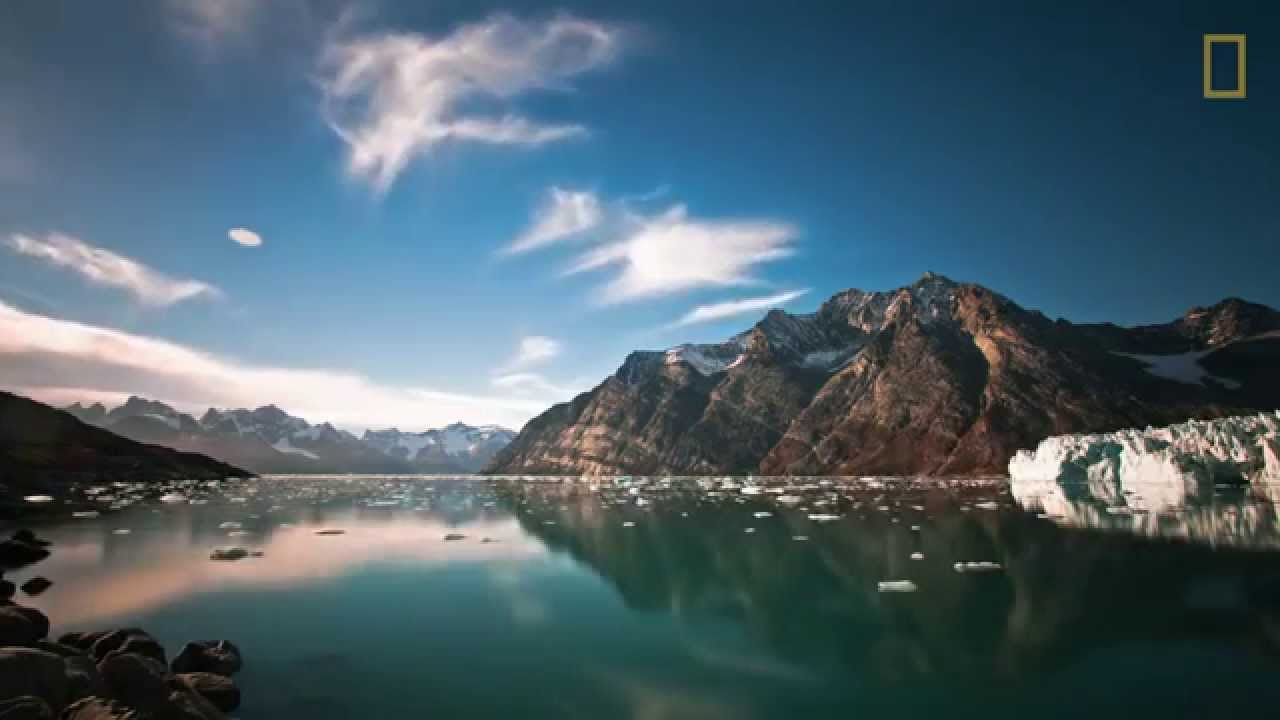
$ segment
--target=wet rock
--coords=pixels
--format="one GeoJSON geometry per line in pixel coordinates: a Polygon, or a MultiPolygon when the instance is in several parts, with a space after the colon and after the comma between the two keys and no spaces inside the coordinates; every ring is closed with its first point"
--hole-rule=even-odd
{"type": "Polygon", "coordinates": [[[175,675],[176,680],[187,688],[196,692],[202,696],[221,711],[228,712],[235,710],[239,705],[241,700],[240,691],[233,680],[226,676],[212,673],[196,672],[175,675]]]}
{"type": "Polygon", "coordinates": [[[30,529],[18,529],[12,536],[13,540],[31,545],[45,547],[51,545],[51,542],[37,537],[30,529]]]}
{"type": "Polygon", "coordinates": [[[42,699],[32,696],[21,696],[0,702],[0,720],[54,720],[55,716],[51,707],[42,699]]]}
{"type": "Polygon", "coordinates": [[[443,536],[443,541],[457,541],[465,539],[467,537],[463,534],[459,533],[449,533],[443,536]]]}
{"type": "Polygon", "coordinates": [[[112,652],[98,664],[98,670],[113,696],[125,704],[145,713],[162,714],[167,707],[170,690],[166,681],[164,666],[151,658],[131,653],[112,652]]]}
{"type": "Polygon", "coordinates": [[[230,677],[242,668],[242,659],[239,649],[228,640],[216,641],[191,642],[186,644],[174,659],[172,665],[173,672],[179,674],[207,672],[230,677]]]}
{"type": "Polygon", "coordinates": [[[101,697],[109,695],[110,691],[92,658],[82,655],[63,658],[64,672],[67,680],[68,694],[68,701],[74,701],[91,696],[97,696],[101,697]]]}
{"type": "Polygon", "coordinates": [[[117,702],[101,697],[88,697],[75,702],[66,708],[61,716],[61,720],[141,720],[141,716],[137,712],[126,707],[117,702]]]}
{"type": "Polygon", "coordinates": [[[49,621],[40,611],[33,608],[14,605],[0,606],[0,646],[31,646],[48,635],[49,621]]]}
{"type": "Polygon", "coordinates": [[[12,598],[16,591],[16,586],[11,582],[0,578],[0,601],[7,601],[12,598]]]}
{"type": "Polygon", "coordinates": [[[94,631],[92,632],[73,632],[67,633],[59,637],[57,641],[60,645],[76,648],[87,654],[96,642],[111,631],[94,631]]]}
{"type": "Polygon", "coordinates": [[[337,529],[326,529],[324,530],[320,530],[315,532],[316,535],[327,536],[341,535],[345,534],[345,530],[337,529]]]}
{"type": "Polygon", "coordinates": [[[47,639],[37,641],[34,645],[34,648],[57,655],[63,658],[81,656],[85,655],[85,652],[79,648],[67,645],[47,639]]]}
{"type": "Polygon", "coordinates": [[[21,590],[26,594],[30,596],[37,596],[45,591],[53,585],[52,581],[39,575],[28,580],[21,585],[21,590]]]}
{"type": "Polygon", "coordinates": [[[224,720],[226,716],[212,703],[195,691],[183,688],[173,690],[168,699],[169,705],[164,716],[165,720],[224,720]]]}
{"type": "Polygon", "coordinates": [[[125,628],[104,633],[95,641],[89,651],[96,661],[100,662],[113,652],[129,653],[138,654],[155,660],[163,666],[167,664],[167,659],[163,647],[151,636],[143,630],[136,628],[125,628]]]}
{"type": "Polygon", "coordinates": [[[0,567],[9,568],[20,568],[40,561],[48,557],[49,551],[39,544],[28,542],[14,538],[0,542],[0,567]]]}
{"type": "Polygon", "coordinates": [[[0,698],[12,698],[24,696],[34,696],[44,701],[54,710],[59,710],[67,704],[68,690],[63,661],[59,656],[32,648],[6,647],[0,649],[0,698]]]}
{"type": "Polygon", "coordinates": [[[233,561],[242,559],[248,556],[249,552],[245,548],[239,547],[230,547],[226,548],[217,548],[212,551],[210,555],[210,560],[225,561],[233,561]]]}

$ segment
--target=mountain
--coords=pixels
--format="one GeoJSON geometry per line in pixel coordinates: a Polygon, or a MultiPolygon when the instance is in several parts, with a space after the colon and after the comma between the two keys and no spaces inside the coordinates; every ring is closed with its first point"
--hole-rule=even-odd
{"type": "Polygon", "coordinates": [[[914,284],[888,292],[844,291],[828,299],[814,314],[796,315],[774,309],[751,329],[720,344],[678,346],[661,352],[632,352],[615,374],[593,389],[532,419],[488,469],[503,474],[1004,474],[1011,455],[1050,435],[1102,431],[1265,410],[1280,406],[1280,312],[1232,298],[1166,324],[1129,328],[1054,321],[986,288],[928,272],[914,284]]]}
{"type": "Polygon", "coordinates": [[[250,473],[202,455],[140,443],[80,421],[71,414],[10,393],[0,392],[0,495],[9,495],[11,500],[29,494],[43,494],[71,482],[145,481],[175,479],[221,479],[232,476],[243,477],[250,473]]]}
{"type": "Polygon", "coordinates": [[[461,474],[480,471],[516,433],[496,426],[473,427],[459,423],[421,433],[403,433],[397,430],[367,431],[362,438],[328,423],[313,425],[270,404],[256,409],[208,410],[198,420],[163,403],[132,396],[124,404],[108,411],[101,403],[86,407],[76,402],[66,410],[81,419],[133,439],[185,451],[200,452],[263,473],[370,473],[374,474],[445,473],[461,474]]]}

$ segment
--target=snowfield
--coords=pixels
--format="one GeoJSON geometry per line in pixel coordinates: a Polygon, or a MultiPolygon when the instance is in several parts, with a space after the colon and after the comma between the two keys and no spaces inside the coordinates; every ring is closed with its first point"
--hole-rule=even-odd
{"type": "Polygon", "coordinates": [[[1211,494],[1216,483],[1252,483],[1262,486],[1280,482],[1280,411],[1203,421],[1194,420],[1162,428],[1132,429],[1103,434],[1055,436],[1042,441],[1035,451],[1020,450],[1009,463],[1012,491],[1019,503],[1053,514],[1065,514],[1073,502],[1087,499],[1104,503],[1114,512],[1129,510],[1157,512],[1180,507],[1189,499],[1211,494]]]}

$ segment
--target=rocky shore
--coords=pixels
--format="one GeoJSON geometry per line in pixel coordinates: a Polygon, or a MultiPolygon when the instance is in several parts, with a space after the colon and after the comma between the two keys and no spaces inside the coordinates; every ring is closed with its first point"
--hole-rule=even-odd
{"type": "MultiPolygon", "coordinates": [[[[228,640],[188,642],[170,662],[161,643],[139,627],[67,633],[54,640],[49,637],[50,621],[40,610],[14,603],[15,586],[0,575],[0,720],[218,720],[240,705],[240,692],[232,677],[243,666],[239,649],[228,640]]],[[[46,544],[28,531],[19,531],[11,538],[0,542],[0,568],[12,569],[40,561],[49,554],[46,544]]]]}

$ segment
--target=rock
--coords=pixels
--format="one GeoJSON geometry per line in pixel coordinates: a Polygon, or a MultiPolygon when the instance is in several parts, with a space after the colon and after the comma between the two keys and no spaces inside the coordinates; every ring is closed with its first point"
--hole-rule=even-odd
{"type": "Polygon", "coordinates": [[[68,694],[68,700],[73,702],[86,697],[94,696],[105,697],[111,693],[92,658],[84,655],[77,655],[63,658],[65,675],[67,680],[68,694]]]}
{"type": "Polygon", "coordinates": [[[99,663],[111,653],[117,652],[138,654],[155,660],[163,666],[167,664],[167,660],[164,649],[154,638],[144,631],[138,628],[126,628],[108,632],[100,636],[90,649],[90,653],[99,663]]]}
{"type": "Polygon", "coordinates": [[[168,699],[169,705],[164,716],[164,720],[222,720],[226,717],[215,705],[195,691],[183,688],[173,690],[168,699]]]}
{"type": "Polygon", "coordinates": [[[40,611],[33,608],[14,605],[0,606],[0,646],[30,646],[47,636],[49,627],[49,620],[40,611]]]}
{"type": "Polygon", "coordinates": [[[240,704],[240,691],[233,680],[227,676],[211,673],[198,672],[179,674],[174,677],[188,688],[198,693],[223,712],[229,712],[235,710],[240,704]]]}
{"type": "Polygon", "coordinates": [[[68,698],[68,685],[64,669],[63,659],[56,655],[31,648],[7,647],[0,649],[0,698],[13,698],[23,696],[34,696],[44,701],[55,711],[65,706],[68,698]]]}
{"type": "Polygon", "coordinates": [[[459,533],[449,533],[443,536],[443,541],[456,541],[465,539],[467,537],[463,534],[459,533]]]}
{"type": "Polygon", "coordinates": [[[327,536],[341,535],[345,534],[345,530],[337,529],[326,529],[324,530],[320,530],[315,532],[316,535],[327,536]]]}
{"type": "Polygon", "coordinates": [[[43,700],[34,696],[22,696],[0,702],[0,720],[54,720],[55,716],[51,707],[43,700]]]}
{"type": "Polygon", "coordinates": [[[208,672],[230,677],[242,668],[242,659],[239,649],[228,640],[216,641],[191,642],[186,644],[172,662],[172,669],[174,673],[182,674],[208,672]]]}
{"type": "Polygon", "coordinates": [[[141,716],[137,712],[126,707],[117,702],[100,697],[88,697],[75,702],[66,708],[61,716],[61,720],[141,720],[141,716]]]}
{"type": "Polygon", "coordinates": [[[31,545],[42,546],[47,546],[52,545],[50,541],[44,540],[39,538],[29,529],[19,529],[11,536],[13,540],[31,545]]]}
{"type": "Polygon", "coordinates": [[[0,578],[0,601],[7,601],[12,598],[16,591],[16,586],[11,582],[0,578]]]}
{"type": "Polygon", "coordinates": [[[48,557],[49,551],[40,545],[19,540],[15,538],[0,542],[0,567],[7,568],[20,568],[40,561],[48,557]]]}
{"type": "Polygon", "coordinates": [[[28,580],[21,586],[21,590],[29,596],[36,596],[42,593],[54,584],[51,581],[39,575],[28,580]]]}
{"type": "Polygon", "coordinates": [[[47,639],[36,641],[34,648],[57,655],[64,658],[71,657],[84,656],[85,652],[79,648],[67,645],[47,639]]]}
{"type": "Polygon", "coordinates": [[[227,561],[233,561],[243,559],[249,555],[248,551],[244,548],[240,547],[230,547],[226,548],[217,548],[212,551],[210,555],[210,560],[227,561]]]}
{"type": "Polygon", "coordinates": [[[92,632],[75,632],[67,633],[58,638],[57,642],[62,645],[76,648],[87,654],[95,643],[102,637],[108,634],[109,631],[94,631],[92,632]]]}
{"type": "Polygon", "coordinates": [[[113,696],[125,704],[145,713],[162,714],[168,705],[170,691],[166,679],[164,666],[151,658],[131,653],[113,652],[98,664],[98,670],[113,696]]]}

